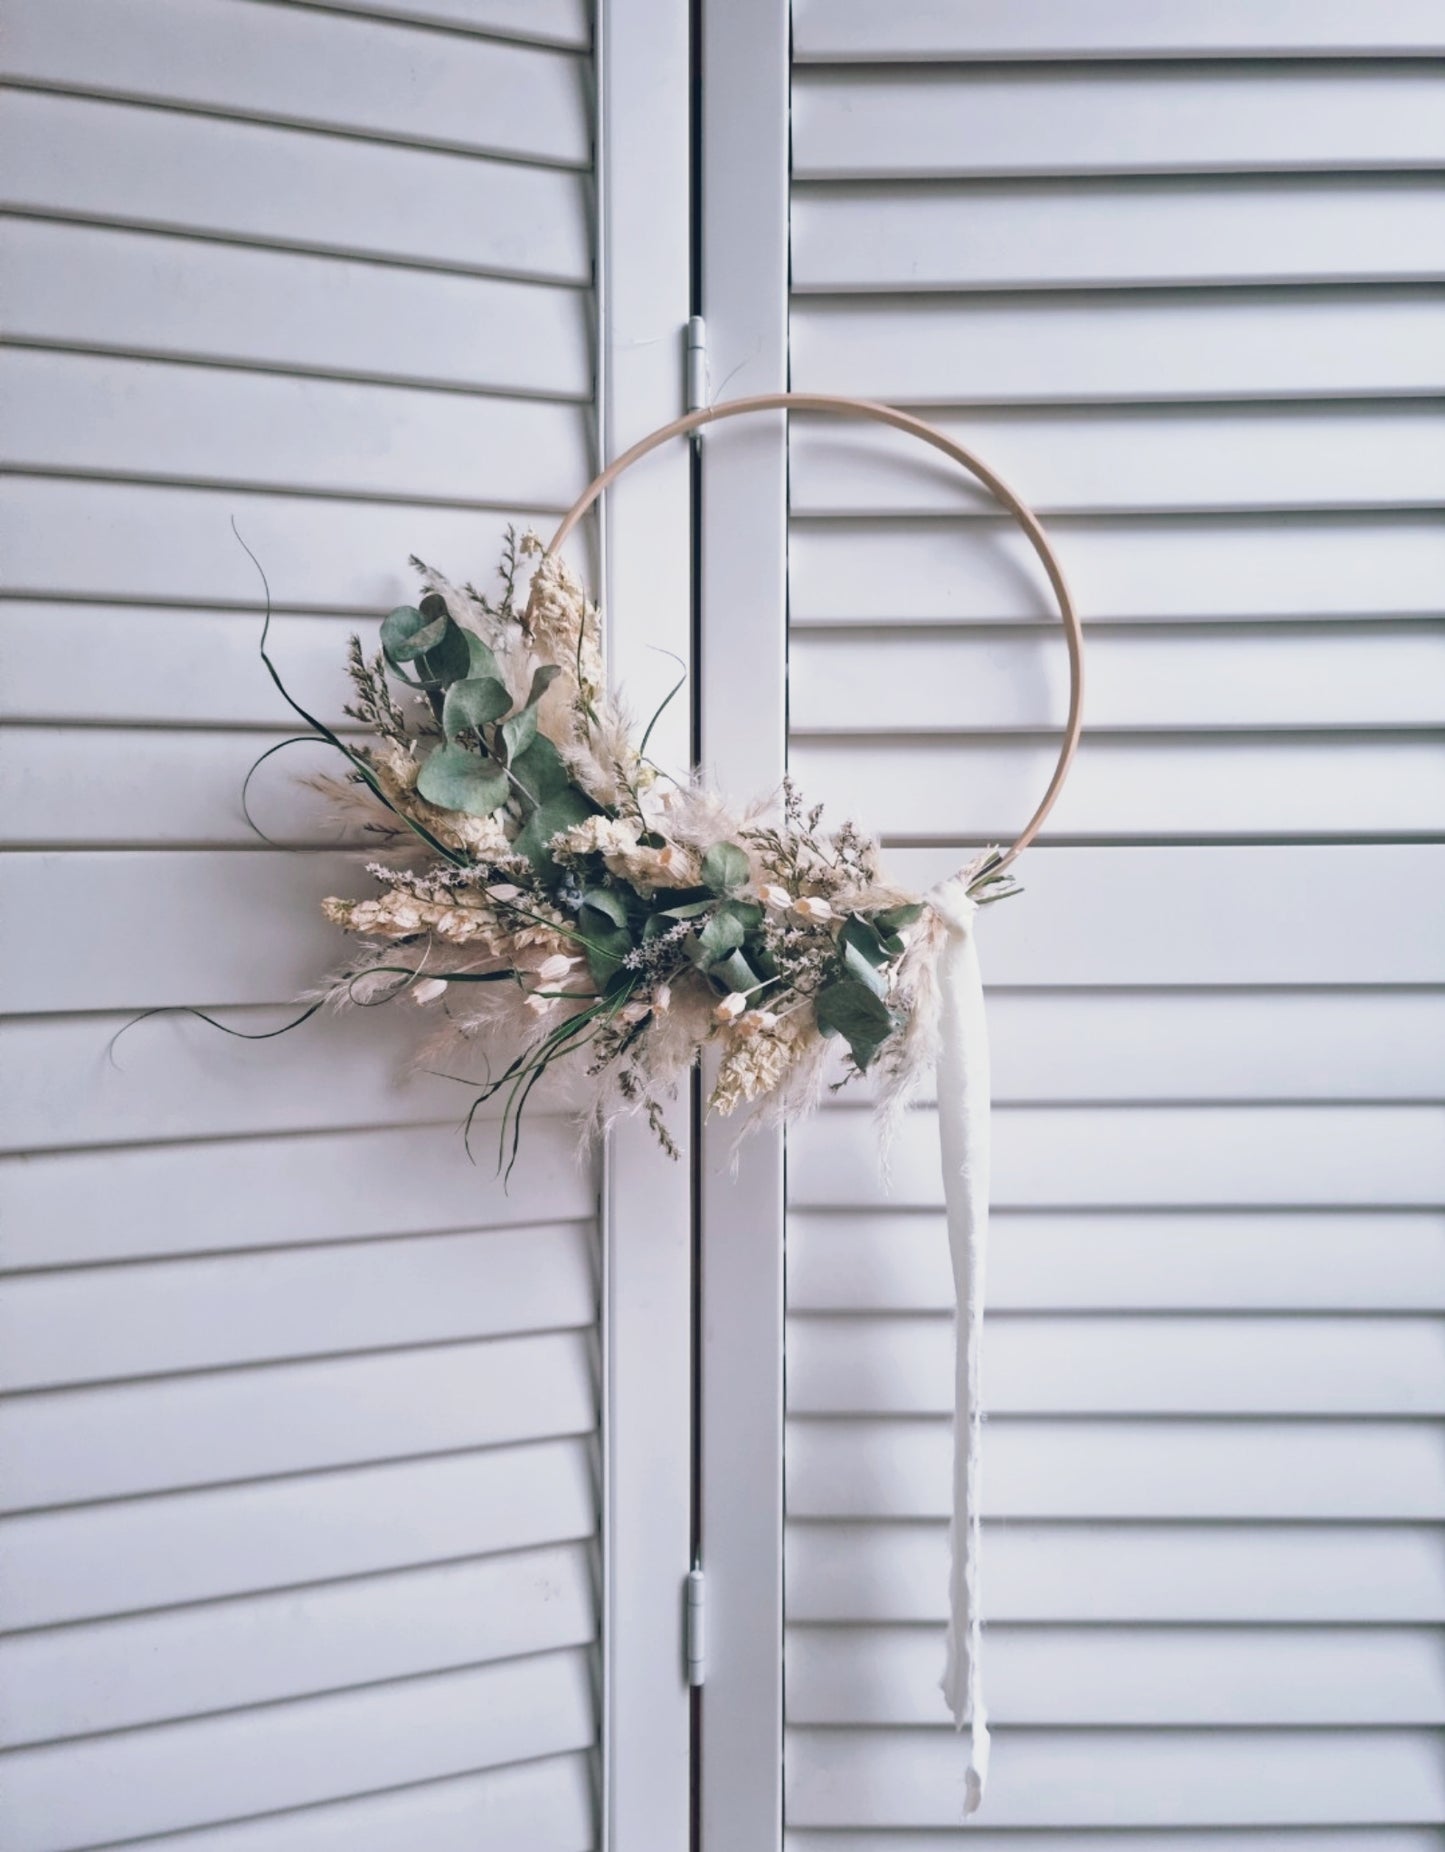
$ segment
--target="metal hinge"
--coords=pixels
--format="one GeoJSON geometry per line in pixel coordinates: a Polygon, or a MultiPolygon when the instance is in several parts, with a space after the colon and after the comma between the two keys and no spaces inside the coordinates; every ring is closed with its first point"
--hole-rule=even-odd
{"type": "Polygon", "coordinates": [[[687,323],[685,331],[685,384],[686,410],[690,412],[704,409],[707,403],[707,357],[705,320],[700,316],[692,316],[687,323]]]}
{"type": "Polygon", "coordinates": [[[684,1639],[687,1685],[694,1688],[703,1686],[706,1676],[706,1584],[704,1570],[696,1564],[685,1579],[685,1610],[684,1639]]]}

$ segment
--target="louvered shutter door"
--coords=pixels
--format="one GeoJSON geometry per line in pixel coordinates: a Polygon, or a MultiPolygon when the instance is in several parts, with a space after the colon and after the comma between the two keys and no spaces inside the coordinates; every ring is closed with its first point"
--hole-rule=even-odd
{"type": "MultiPolygon", "coordinates": [[[[447,1852],[595,1846],[597,1181],[560,1120],[534,1122],[511,1191],[461,1153],[458,1088],[440,1079],[395,1084],[419,1022],[364,1012],[253,1046],[176,1017],[140,1024],[107,1062],[107,1041],[140,1008],[192,1003],[257,1030],[337,955],[314,902],[361,879],[356,860],[258,847],[237,803],[244,769],[290,727],[256,660],[258,584],[228,529],[231,515],[267,570],[277,611],[273,646],[299,696],[337,713],[346,631],[410,594],[409,552],[463,575],[485,570],[506,518],[565,508],[592,468],[591,26],[583,0],[410,0],[318,6],[237,0],[14,0],[6,9],[4,325],[6,841],[4,1270],[0,1286],[0,1843],[13,1852],[128,1844],[214,1852],[447,1852]]],[[[252,787],[257,821],[282,843],[328,838],[280,758],[252,787]]]]}
{"type": "MultiPolygon", "coordinates": [[[[970,441],[1046,515],[1089,625],[1086,744],[1047,838],[1020,869],[1028,893],[985,919],[981,946],[995,1043],[995,1226],[985,1358],[986,1676],[997,1726],[990,1790],[970,1843],[1000,1852],[1066,1852],[1072,1846],[1424,1852],[1445,1820],[1441,1409],[1445,1409],[1445,1126],[1441,1117],[1445,782],[1441,392],[1445,45],[1438,8],[1407,4],[902,4],[801,0],[794,5],[791,385],[915,404],[970,441]]],[[[785,1827],[791,1852],[941,1852],[960,1820],[964,1757],[936,1694],[945,1579],[952,1337],[934,1122],[919,1111],[880,1186],[862,1105],[834,1106],[788,1139],[785,1827]]],[[[885,831],[897,870],[922,884],[1020,823],[1044,784],[1063,707],[1064,653],[1020,546],[966,487],[892,437],[795,421],[790,452],[790,761],[807,791],[885,831]]]]}

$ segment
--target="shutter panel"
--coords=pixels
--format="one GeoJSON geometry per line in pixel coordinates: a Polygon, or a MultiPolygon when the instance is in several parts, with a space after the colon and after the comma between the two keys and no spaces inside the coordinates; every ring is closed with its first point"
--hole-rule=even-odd
{"type": "Polygon", "coordinates": [[[486,565],[504,518],[565,508],[593,464],[591,20],[575,0],[279,4],[233,0],[19,0],[6,11],[5,456],[4,768],[7,776],[5,1154],[0,1169],[0,1840],[9,1852],[69,1852],[119,1841],[213,1852],[584,1851],[598,1844],[597,1178],[562,1119],[535,1118],[510,1194],[456,1135],[460,1090],[440,1080],[397,1081],[417,1024],[382,1016],[326,1021],[269,1044],[234,1043],[180,1017],[143,1022],[106,1059],[109,1038],[142,1008],[191,1003],[261,1029],[335,954],[314,902],[361,876],[280,764],[253,787],[258,821],[282,842],[328,845],[321,859],[258,846],[237,807],[243,768],[290,728],[257,663],[257,585],[227,526],[232,515],[271,575],[278,656],[302,699],[337,717],[347,628],[410,595],[409,552],[464,573],[486,565]]]}
{"type": "MultiPolygon", "coordinates": [[[[1423,1852],[1445,1819],[1441,1437],[1445,1123],[1441,1116],[1445,786],[1440,623],[1440,303],[1441,19],[1414,5],[902,4],[794,0],[791,385],[915,404],[969,441],[1048,517],[1090,633],[1085,739],[1077,771],[1022,875],[1028,892],[984,922],[995,1051],[995,1227],[985,1359],[985,1603],[995,1762],[975,1841],[987,1852],[1060,1852],[1127,1839],[1142,1852],[1245,1851],[1327,1839],[1342,1852],[1423,1852]]],[[[937,1693],[946,1574],[952,1299],[930,1108],[915,1114],[880,1185],[861,1103],[833,1106],[788,1140],[785,1843],[795,1852],[941,1852],[961,1819],[963,1758],[937,1693]]],[[[1045,782],[1065,701],[1064,656],[1041,577],[979,496],[895,435],[795,419],[791,444],[790,757],[809,793],[882,828],[900,876],[924,884],[1018,826],[1045,782]]]]}

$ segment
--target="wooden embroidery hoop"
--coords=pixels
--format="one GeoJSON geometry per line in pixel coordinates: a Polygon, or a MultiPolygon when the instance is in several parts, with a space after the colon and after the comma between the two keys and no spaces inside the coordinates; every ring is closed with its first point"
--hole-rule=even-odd
{"type": "Polygon", "coordinates": [[[1058,603],[1069,657],[1070,683],[1069,707],[1058,758],[1042,800],[998,867],[1008,866],[1033,842],[1054,806],[1073,764],[1081,733],[1083,690],[1083,639],[1079,615],[1059,561],[1041,523],[1025,502],[980,458],[931,423],[885,403],[830,394],[781,392],[739,398],[692,411],[654,430],[619,455],[595,477],[563,518],[548,547],[548,555],[556,554],[585,513],[630,466],[666,442],[720,420],[763,411],[803,411],[864,418],[913,435],[951,459],[981,483],[1023,531],[1043,567],[1058,603]]]}

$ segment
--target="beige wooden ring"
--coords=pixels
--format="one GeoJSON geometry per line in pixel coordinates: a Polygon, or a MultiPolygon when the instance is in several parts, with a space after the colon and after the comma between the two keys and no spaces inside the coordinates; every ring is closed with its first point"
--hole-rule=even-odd
{"type": "Polygon", "coordinates": [[[595,477],[564,517],[546,551],[555,555],[585,513],[625,470],[668,440],[726,418],[770,410],[812,411],[869,419],[915,436],[952,459],[983,485],[1021,528],[1041,563],[1058,602],[1069,657],[1070,691],[1068,714],[1056,765],[1041,802],[999,866],[1012,862],[1034,840],[1058,798],[1073,763],[1082,729],[1083,673],[1083,639],[1079,615],[1054,549],[1035,513],[981,459],[931,423],[881,402],[818,393],[780,392],[740,398],[693,411],[654,430],[627,449],[595,477]]]}

